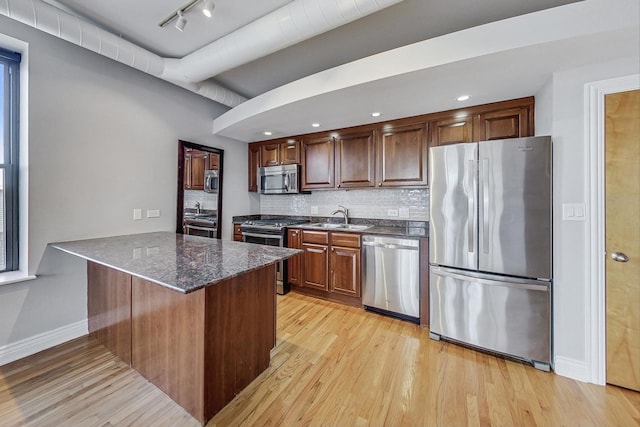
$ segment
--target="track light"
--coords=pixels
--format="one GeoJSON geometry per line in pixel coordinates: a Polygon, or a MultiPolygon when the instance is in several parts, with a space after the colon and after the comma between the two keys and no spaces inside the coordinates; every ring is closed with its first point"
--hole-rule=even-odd
{"type": "Polygon", "coordinates": [[[175,26],[176,29],[182,32],[183,32],[185,27],[187,23],[187,21],[183,14],[183,12],[179,10],[178,12],[177,10],[177,15],[178,17],[175,26]]]}
{"type": "Polygon", "coordinates": [[[215,10],[215,5],[213,1],[214,0],[204,0],[202,11],[204,15],[208,18],[211,18],[214,8],[215,10]]]}

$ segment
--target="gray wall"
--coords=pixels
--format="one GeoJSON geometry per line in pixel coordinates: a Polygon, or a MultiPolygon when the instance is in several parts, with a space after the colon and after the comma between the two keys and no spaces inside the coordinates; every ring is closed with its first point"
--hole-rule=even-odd
{"type": "MultiPolygon", "coordinates": [[[[28,247],[29,273],[35,273],[48,242],[175,229],[177,178],[177,140],[181,139],[224,149],[223,238],[231,239],[231,216],[258,210],[257,202],[246,193],[247,144],[212,135],[212,119],[225,111],[225,107],[167,83],[6,18],[0,15],[0,34],[28,42],[29,116],[29,190],[28,247]],[[133,208],[160,209],[161,218],[132,221],[133,208]]],[[[86,294],[85,263],[65,255],[46,253],[37,280],[0,286],[0,348],[4,345],[86,319],[86,294]]]]}

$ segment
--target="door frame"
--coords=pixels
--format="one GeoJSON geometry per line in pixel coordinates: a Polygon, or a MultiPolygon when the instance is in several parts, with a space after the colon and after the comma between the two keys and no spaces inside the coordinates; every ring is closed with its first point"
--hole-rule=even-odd
{"type": "Polygon", "coordinates": [[[586,181],[590,183],[587,195],[587,204],[590,214],[587,219],[589,258],[590,263],[589,276],[589,291],[587,295],[586,314],[587,325],[585,325],[587,368],[590,382],[601,385],[606,385],[606,309],[605,286],[605,246],[605,96],[609,94],[640,89],[640,73],[628,76],[593,82],[585,85],[585,132],[589,145],[589,161],[586,168],[586,181]]]}

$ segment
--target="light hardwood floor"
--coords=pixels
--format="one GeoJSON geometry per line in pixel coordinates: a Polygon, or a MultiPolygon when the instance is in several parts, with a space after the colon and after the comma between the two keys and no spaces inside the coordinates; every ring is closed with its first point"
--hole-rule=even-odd
{"type": "MultiPolygon", "coordinates": [[[[604,387],[578,382],[549,373],[540,372],[526,365],[428,338],[428,331],[409,323],[295,294],[278,297],[278,343],[272,354],[271,366],[209,422],[209,426],[269,425],[278,426],[318,425],[331,426],[640,426],[640,393],[611,386],[604,387]]],[[[93,340],[81,338],[0,368],[0,426],[198,426],[197,422],[156,388],[93,340]]]]}

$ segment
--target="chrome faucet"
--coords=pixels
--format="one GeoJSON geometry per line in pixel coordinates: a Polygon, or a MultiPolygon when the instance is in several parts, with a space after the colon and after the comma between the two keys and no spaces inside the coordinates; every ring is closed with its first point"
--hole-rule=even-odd
{"type": "Polygon", "coordinates": [[[348,224],[348,209],[343,206],[339,205],[338,205],[340,209],[336,210],[330,214],[333,215],[334,215],[338,213],[342,214],[344,216],[345,224],[348,224]]]}
{"type": "Polygon", "coordinates": [[[197,201],[195,202],[196,214],[200,214],[201,212],[201,206],[199,201],[197,201]]]}

